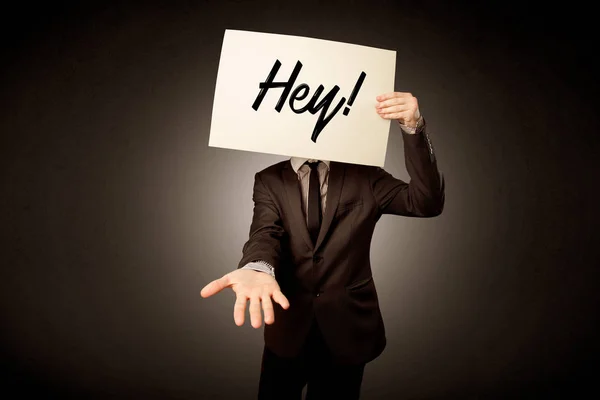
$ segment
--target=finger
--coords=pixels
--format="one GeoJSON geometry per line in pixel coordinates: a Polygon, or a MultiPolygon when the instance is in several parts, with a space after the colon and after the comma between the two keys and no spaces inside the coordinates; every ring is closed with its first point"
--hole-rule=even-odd
{"type": "Polygon", "coordinates": [[[381,118],[387,119],[400,120],[402,124],[408,123],[412,121],[412,118],[404,113],[390,113],[386,114],[380,114],[381,118]]]}
{"type": "Polygon", "coordinates": [[[236,298],[236,301],[234,305],[234,320],[237,326],[242,326],[244,323],[247,300],[247,296],[238,294],[236,298]]]}
{"type": "Polygon", "coordinates": [[[412,93],[402,92],[390,92],[378,96],[375,98],[379,101],[383,101],[395,98],[403,98],[412,97],[412,93]]]}
{"type": "Polygon", "coordinates": [[[272,296],[274,301],[280,305],[284,309],[288,309],[290,306],[288,299],[286,298],[280,290],[276,290],[273,294],[272,296]]]}
{"type": "Polygon", "coordinates": [[[261,324],[260,296],[256,295],[252,295],[250,298],[250,305],[249,310],[250,314],[251,324],[254,328],[260,328],[261,324]]]}
{"type": "Polygon", "coordinates": [[[230,285],[229,275],[228,274],[224,276],[207,284],[201,291],[200,295],[204,298],[209,297],[219,292],[230,285]]]}
{"type": "Polygon", "coordinates": [[[410,104],[410,99],[406,98],[394,98],[378,102],[376,106],[376,108],[384,108],[397,105],[405,105],[410,104]]]}
{"type": "Polygon", "coordinates": [[[267,294],[268,295],[263,295],[261,298],[262,306],[264,317],[265,324],[271,324],[273,323],[275,318],[274,315],[274,311],[270,296],[267,294]]]}
{"type": "Polygon", "coordinates": [[[395,105],[397,106],[392,106],[384,108],[377,108],[377,112],[380,114],[401,113],[402,113],[410,110],[409,109],[406,105],[395,105]]]}
{"type": "Polygon", "coordinates": [[[383,113],[381,114],[379,114],[381,118],[386,119],[401,119],[401,114],[399,113],[386,113],[388,114],[383,113]]]}

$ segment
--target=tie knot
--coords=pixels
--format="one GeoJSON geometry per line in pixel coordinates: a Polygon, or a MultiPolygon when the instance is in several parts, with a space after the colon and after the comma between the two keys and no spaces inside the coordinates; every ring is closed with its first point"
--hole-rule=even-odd
{"type": "Polygon", "coordinates": [[[316,160],[318,161],[307,161],[306,164],[313,170],[317,169],[318,165],[319,165],[320,161],[316,160]]]}

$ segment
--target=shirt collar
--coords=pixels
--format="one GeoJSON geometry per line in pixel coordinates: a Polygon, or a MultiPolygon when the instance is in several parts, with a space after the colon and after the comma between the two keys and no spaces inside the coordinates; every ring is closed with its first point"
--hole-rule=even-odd
{"type": "Polygon", "coordinates": [[[320,161],[324,163],[327,167],[328,170],[330,167],[330,161],[305,158],[297,157],[291,157],[290,161],[293,169],[297,174],[299,172],[298,171],[305,162],[308,161],[312,162],[315,161],[320,161]]]}

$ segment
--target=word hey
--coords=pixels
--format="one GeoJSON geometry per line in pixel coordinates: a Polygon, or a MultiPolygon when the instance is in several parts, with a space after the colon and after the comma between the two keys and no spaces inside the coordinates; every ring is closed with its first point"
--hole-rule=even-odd
{"type": "MultiPolygon", "coordinates": [[[[252,106],[256,112],[261,104],[269,89],[278,88],[284,89],[275,108],[276,112],[280,112],[289,95],[289,106],[297,115],[307,111],[313,115],[321,111],[310,139],[316,143],[317,138],[323,129],[336,114],[346,101],[346,97],[342,97],[333,110],[327,115],[328,109],[340,89],[336,84],[317,104],[318,99],[324,89],[324,85],[319,85],[311,99],[302,107],[296,108],[295,102],[303,100],[309,95],[310,87],[304,83],[299,85],[291,91],[302,67],[302,63],[298,61],[288,81],[284,82],[274,82],[275,77],[281,65],[280,61],[276,60],[270,72],[265,81],[259,84],[260,90],[252,106]]],[[[364,70],[360,75],[349,98],[343,114],[347,116],[354,101],[366,76],[364,70]]]]}

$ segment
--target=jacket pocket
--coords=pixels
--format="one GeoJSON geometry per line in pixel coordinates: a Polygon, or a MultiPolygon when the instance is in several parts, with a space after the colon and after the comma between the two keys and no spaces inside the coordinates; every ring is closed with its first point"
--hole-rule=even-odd
{"type": "Polygon", "coordinates": [[[373,278],[372,276],[369,277],[353,283],[349,285],[346,289],[349,291],[355,291],[360,289],[368,285],[372,282],[373,278]]]}
{"type": "Polygon", "coordinates": [[[360,206],[363,204],[362,200],[357,200],[359,201],[353,201],[344,203],[340,203],[337,208],[338,212],[341,211],[352,209],[356,207],[360,206]]]}
{"type": "Polygon", "coordinates": [[[336,213],[336,217],[339,218],[345,216],[355,209],[362,206],[363,204],[362,200],[351,202],[339,204],[336,213]]]}

